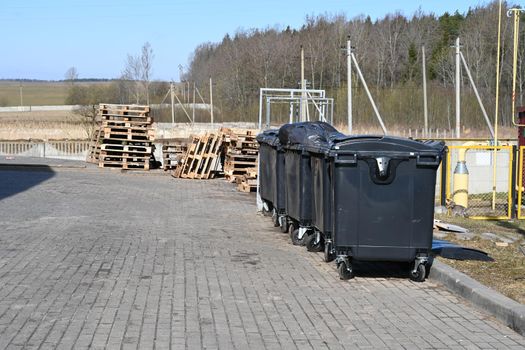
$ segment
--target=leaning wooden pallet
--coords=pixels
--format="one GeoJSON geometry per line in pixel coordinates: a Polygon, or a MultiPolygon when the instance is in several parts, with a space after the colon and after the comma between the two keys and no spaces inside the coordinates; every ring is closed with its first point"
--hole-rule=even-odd
{"type": "Polygon", "coordinates": [[[222,138],[219,134],[209,133],[203,136],[193,136],[190,144],[182,160],[175,170],[172,176],[176,177],[194,179],[208,179],[214,177],[217,163],[219,158],[222,141],[222,138]]]}

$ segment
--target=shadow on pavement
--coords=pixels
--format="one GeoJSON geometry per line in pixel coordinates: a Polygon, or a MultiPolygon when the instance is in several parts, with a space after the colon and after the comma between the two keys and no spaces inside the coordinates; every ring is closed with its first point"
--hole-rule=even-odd
{"type": "Polygon", "coordinates": [[[371,262],[353,261],[353,268],[355,276],[361,277],[388,278],[401,278],[405,279],[409,277],[409,272],[412,265],[408,263],[392,262],[371,262]]]}
{"type": "Polygon", "coordinates": [[[55,173],[49,166],[43,165],[42,166],[25,168],[16,166],[8,168],[4,168],[0,169],[0,200],[1,200],[25,191],[55,176],[55,173]]]}

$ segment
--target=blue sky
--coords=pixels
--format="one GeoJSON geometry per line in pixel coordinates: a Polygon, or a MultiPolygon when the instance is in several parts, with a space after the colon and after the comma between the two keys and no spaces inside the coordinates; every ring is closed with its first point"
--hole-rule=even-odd
{"type": "Polygon", "coordinates": [[[73,65],[77,68],[80,78],[117,78],[124,67],[127,54],[138,54],[142,45],[149,40],[154,52],[153,79],[178,80],[178,64],[186,66],[193,50],[199,43],[220,41],[226,33],[233,33],[238,29],[260,28],[274,26],[299,28],[307,15],[343,13],[349,18],[362,14],[369,15],[374,19],[398,10],[409,16],[420,7],[424,11],[439,14],[456,11],[465,12],[468,8],[488,3],[482,0],[459,1],[455,0],[384,0],[366,1],[348,0],[344,1],[330,0],[267,0],[261,1],[243,0],[91,0],[0,0],[0,29],[3,45],[0,56],[0,79],[63,79],[65,71],[73,65]]]}

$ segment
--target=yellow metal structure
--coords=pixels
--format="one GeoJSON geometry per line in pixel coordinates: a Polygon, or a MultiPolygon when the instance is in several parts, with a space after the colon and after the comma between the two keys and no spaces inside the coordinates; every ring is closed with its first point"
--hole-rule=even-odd
{"type": "Polygon", "coordinates": [[[524,173],[524,163],[523,165],[524,158],[525,146],[520,146],[519,149],[519,159],[518,157],[519,162],[517,168],[517,181],[516,185],[517,189],[517,219],[525,219],[525,214],[522,209],[523,195],[525,188],[523,187],[524,173]]]}
{"type": "Polygon", "coordinates": [[[468,147],[478,145],[483,146],[488,142],[481,142],[479,143],[470,141],[462,145],[463,147],[458,149],[458,161],[454,171],[453,178],[453,200],[456,205],[460,205],[468,209],[468,188],[469,174],[468,169],[466,165],[466,153],[470,148],[468,147]]]}
{"type": "Polygon", "coordinates": [[[453,194],[453,200],[456,205],[460,205],[468,209],[468,172],[466,173],[454,173],[453,178],[454,189],[453,194]]]}
{"type": "MultiPolygon", "coordinates": [[[[452,199],[455,203],[469,209],[468,217],[472,219],[482,219],[486,220],[491,219],[495,220],[510,219],[512,212],[512,180],[514,175],[512,172],[512,164],[514,156],[511,146],[466,145],[465,145],[460,146],[448,146],[449,151],[447,157],[447,179],[445,191],[447,199],[452,199]],[[452,155],[457,153],[457,160],[461,159],[465,160],[467,151],[472,150],[499,153],[507,153],[509,159],[508,164],[501,164],[500,167],[508,167],[508,177],[506,181],[509,185],[498,195],[499,200],[497,210],[492,209],[491,202],[494,203],[491,192],[496,191],[492,188],[487,188],[486,194],[468,194],[469,185],[468,174],[465,176],[458,176],[452,173],[452,155]],[[468,204],[474,200],[477,205],[468,204]],[[481,205],[483,210],[473,211],[480,208],[481,205]]],[[[486,171],[490,174],[489,166],[486,171]]],[[[491,182],[489,177],[486,182],[491,182]]]]}

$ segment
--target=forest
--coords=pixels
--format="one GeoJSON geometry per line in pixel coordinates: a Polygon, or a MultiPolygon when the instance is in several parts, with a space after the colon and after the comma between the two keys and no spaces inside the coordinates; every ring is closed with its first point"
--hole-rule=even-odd
{"type": "MultiPolygon", "coordinates": [[[[298,88],[300,80],[300,47],[305,49],[305,74],[309,88],[327,90],[327,96],[335,98],[335,119],[341,123],[346,117],[346,93],[347,89],[346,54],[342,49],[350,39],[360,67],[387,126],[402,128],[421,128],[423,124],[422,61],[422,46],[425,46],[430,128],[453,129],[455,120],[455,51],[452,46],[456,38],[460,38],[462,51],[490,118],[494,117],[498,20],[498,2],[492,2],[485,5],[471,8],[465,13],[446,13],[439,15],[418,11],[408,16],[401,13],[393,13],[376,20],[364,15],[350,17],[351,9],[345,14],[324,14],[306,17],[304,24],[299,29],[272,27],[261,29],[240,29],[233,34],[226,34],[220,43],[202,43],[193,51],[182,80],[193,81],[206,92],[210,76],[213,80],[214,103],[220,111],[219,120],[255,121],[257,117],[259,87],[298,88]]],[[[508,127],[513,122],[510,114],[512,71],[513,27],[511,19],[506,16],[507,9],[516,6],[504,2],[502,22],[500,106],[501,124],[508,127]]],[[[473,128],[484,127],[484,121],[465,69],[461,70],[462,123],[473,128]]],[[[357,125],[372,126],[377,124],[361,84],[356,76],[352,79],[354,121],[357,125]]],[[[524,50],[520,49],[519,58],[516,105],[522,105],[525,70],[522,63],[524,50]]],[[[520,34],[521,45],[525,44],[522,30],[520,34]]]]}

